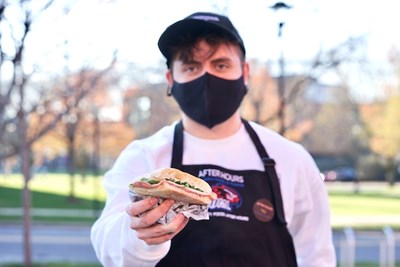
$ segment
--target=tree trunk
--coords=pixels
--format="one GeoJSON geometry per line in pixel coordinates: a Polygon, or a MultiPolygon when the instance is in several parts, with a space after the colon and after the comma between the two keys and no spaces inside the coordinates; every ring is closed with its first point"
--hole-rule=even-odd
{"type": "Polygon", "coordinates": [[[30,153],[30,149],[29,145],[27,141],[27,128],[25,114],[21,108],[18,115],[19,121],[18,133],[20,144],[20,156],[22,167],[22,172],[24,179],[24,184],[22,197],[23,199],[23,222],[24,230],[23,228],[24,254],[24,266],[28,267],[32,266],[32,259],[31,236],[31,209],[30,211],[31,203],[31,194],[29,188],[29,182],[31,178],[31,168],[30,153]]]}
{"type": "Polygon", "coordinates": [[[386,180],[391,187],[394,186],[396,177],[396,172],[395,159],[393,158],[388,158],[387,160],[387,164],[385,172],[385,176],[386,180]]]}
{"type": "Polygon", "coordinates": [[[24,233],[23,231],[24,249],[24,266],[28,267],[32,266],[32,256],[31,235],[31,215],[30,211],[31,201],[31,195],[30,191],[28,187],[28,183],[25,177],[25,181],[23,191],[23,208],[24,212],[23,219],[24,233]]]}
{"type": "Polygon", "coordinates": [[[100,150],[100,125],[98,115],[96,111],[94,122],[93,120],[93,129],[94,127],[93,136],[93,150],[92,167],[94,178],[95,188],[94,196],[93,209],[95,217],[98,217],[99,214],[98,211],[100,207],[98,200],[98,189],[97,180],[99,175],[100,169],[100,157],[101,159],[100,150]]]}
{"type": "Polygon", "coordinates": [[[73,136],[70,139],[69,137],[68,148],[68,170],[70,182],[70,186],[69,201],[74,202],[76,201],[75,190],[75,144],[75,140],[73,136]]]}

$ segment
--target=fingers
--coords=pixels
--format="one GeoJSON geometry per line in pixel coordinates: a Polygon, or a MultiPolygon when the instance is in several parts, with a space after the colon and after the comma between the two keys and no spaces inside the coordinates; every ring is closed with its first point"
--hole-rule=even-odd
{"type": "Polygon", "coordinates": [[[126,208],[126,212],[131,218],[130,227],[135,230],[138,238],[143,240],[149,245],[162,243],[172,239],[176,235],[185,227],[189,220],[183,214],[179,214],[168,224],[162,224],[156,223],[161,217],[165,215],[175,202],[174,200],[170,199],[163,201],[160,205],[156,206],[158,199],[156,198],[147,198],[139,201],[130,203],[126,208]]]}
{"type": "Polygon", "coordinates": [[[176,235],[186,226],[189,220],[182,214],[178,214],[171,223],[167,224],[155,224],[154,226],[137,230],[136,232],[138,238],[143,240],[149,245],[159,244],[167,241],[172,239],[176,235]]]}
{"type": "Polygon", "coordinates": [[[158,199],[154,197],[150,198],[147,198],[136,202],[132,202],[127,206],[126,211],[129,216],[134,217],[132,216],[136,217],[144,213],[148,210],[154,207],[154,205],[156,205],[158,201],[158,199]]]}
{"type": "Polygon", "coordinates": [[[136,202],[131,203],[127,208],[126,211],[131,217],[131,228],[135,230],[148,227],[156,223],[161,217],[165,215],[175,202],[174,200],[168,199],[164,201],[158,206],[154,207],[158,200],[157,198],[149,198],[136,202]],[[145,213],[142,217],[142,213],[145,213]]]}
{"type": "MultiPolygon", "coordinates": [[[[182,214],[178,214],[179,217],[180,215],[183,219],[183,221],[181,222],[177,221],[178,226],[176,230],[174,231],[169,232],[169,234],[171,235],[171,239],[172,238],[176,235],[182,230],[183,230],[185,226],[186,226],[189,221],[189,218],[186,217],[182,214]]],[[[177,219],[180,220],[180,218],[177,219]]]]}

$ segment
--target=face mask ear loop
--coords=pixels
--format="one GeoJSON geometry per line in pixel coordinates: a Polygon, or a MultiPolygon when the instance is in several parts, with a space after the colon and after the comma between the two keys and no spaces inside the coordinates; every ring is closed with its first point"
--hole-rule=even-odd
{"type": "Polygon", "coordinates": [[[167,96],[171,96],[172,94],[172,87],[168,86],[167,89],[167,96]]]}

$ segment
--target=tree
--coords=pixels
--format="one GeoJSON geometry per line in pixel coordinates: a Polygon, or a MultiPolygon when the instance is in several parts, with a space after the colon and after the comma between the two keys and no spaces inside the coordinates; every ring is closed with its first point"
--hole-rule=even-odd
{"type": "Polygon", "coordinates": [[[71,109],[69,113],[64,116],[62,121],[63,129],[62,136],[64,137],[67,144],[67,171],[70,177],[70,193],[69,198],[72,202],[76,200],[74,191],[75,185],[74,178],[76,170],[76,152],[78,131],[80,130],[80,125],[87,115],[90,114],[94,116],[94,120],[98,120],[98,115],[96,110],[98,110],[100,104],[93,103],[90,105],[87,104],[88,100],[83,102],[84,98],[76,99],[71,100],[71,96],[82,94],[85,98],[91,97],[100,91],[104,91],[108,84],[106,80],[107,78],[107,74],[114,64],[113,60],[107,69],[99,71],[90,71],[80,72],[76,75],[73,75],[65,78],[65,86],[70,91],[76,93],[71,93],[63,99],[63,106],[67,106],[69,101],[75,103],[75,107],[71,109]]]}
{"type": "MultiPolygon", "coordinates": [[[[58,124],[60,120],[71,112],[87,94],[89,90],[72,91],[68,86],[53,90],[63,82],[56,73],[50,73],[44,70],[42,62],[30,65],[25,62],[26,50],[30,44],[29,39],[35,37],[34,33],[39,20],[44,16],[53,5],[53,0],[37,2],[26,0],[19,1],[0,1],[0,148],[0,160],[19,156],[24,180],[23,194],[24,222],[24,266],[32,266],[31,249],[31,226],[29,182],[31,178],[32,154],[32,148],[35,143],[58,124]],[[36,124],[29,124],[35,118],[36,124]]],[[[81,72],[86,72],[93,67],[89,65],[82,68],[81,72]]],[[[68,12],[69,7],[67,5],[63,11],[68,12]]]]}
{"type": "Polygon", "coordinates": [[[366,113],[367,118],[365,118],[370,131],[370,143],[371,149],[383,158],[385,165],[386,179],[391,186],[395,183],[396,171],[396,161],[399,156],[400,152],[400,95],[394,95],[388,97],[387,101],[375,103],[375,110],[374,114],[366,113]]]}
{"type": "MultiPolygon", "coordinates": [[[[24,258],[25,266],[32,266],[31,252],[30,225],[30,194],[28,184],[31,177],[30,169],[31,165],[30,157],[31,151],[31,143],[28,139],[27,113],[38,106],[34,104],[28,105],[26,90],[30,75],[24,71],[23,60],[24,51],[28,34],[30,32],[33,21],[38,14],[34,14],[29,5],[30,1],[21,1],[18,3],[11,3],[3,1],[0,4],[0,41],[1,45],[0,52],[0,73],[3,74],[7,70],[11,72],[10,79],[4,79],[2,75],[0,82],[0,142],[3,143],[6,138],[5,130],[10,129],[8,124],[18,122],[16,127],[19,142],[17,147],[9,147],[7,144],[5,151],[1,153],[0,158],[5,158],[19,153],[22,165],[22,171],[24,178],[23,197],[24,219],[24,258]],[[17,21],[13,20],[7,11],[13,8],[17,8],[19,15],[17,21]],[[9,49],[7,49],[9,44],[11,44],[9,49]],[[15,101],[13,97],[18,97],[15,101]]],[[[48,8],[52,1],[48,1],[42,8],[39,13],[48,8]]]]}
{"type": "Polygon", "coordinates": [[[276,115],[276,111],[279,106],[279,95],[278,95],[276,82],[269,72],[269,65],[265,64],[262,64],[256,60],[251,60],[250,63],[251,74],[248,85],[248,91],[242,106],[242,113],[244,117],[249,118],[260,124],[276,129],[275,121],[276,115]]]}
{"type": "Polygon", "coordinates": [[[382,100],[374,102],[363,109],[364,120],[369,129],[370,146],[372,150],[382,158],[385,168],[385,175],[386,179],[391,186],[395,183],[396,175],[396,165],[398,162],[400,155],[400,80],[400,50],[394,47],[389,52],[389,62],[393,71],[395,79],[393,80],[385,80],[382,90],[384,96],[382,100]]]}
{"type": "MultiPolygon", "coordinates": [[[[323,50],[319,51],[302,74],[288,75],[284,76],[285,82],[285,88],[283,96],[278,91],[278,87],[277,80],[271,76],[268,65],[261,65],[256,61],[252,61],[252,72],[249,83],[249,92],[245,100],[243,111],[245,116],[254,120],[265,126],[272,128],[283,135],[292,136],[297,136],[296,127],[301,133],[305,129],[310,129],[310,121],[316,114],[315,107],[310,106],[307,90],[316,86],[322,91],[327,86],[318,86],[318,80],[324,75],[328,73],[340,73],[342,68],[350,63],[361,64],[364,60],[364,55],[361,53],[364,40],[364,36],[356,38],[350,38],[345,42],[325,51],[323,50]]],[[[324,92],[313,92],[319,94],[324,92]]],[[[338,76],[342,79],[346,77],[338,76]]],[[[343,79],[343,83],[348,82],[343,79]]],[[[341,88],[350,88],[345,86],[341,88]]]]}

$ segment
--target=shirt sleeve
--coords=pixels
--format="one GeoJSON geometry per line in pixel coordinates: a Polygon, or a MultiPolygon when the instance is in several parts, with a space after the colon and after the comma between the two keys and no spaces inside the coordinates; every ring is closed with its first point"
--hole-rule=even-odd
{"type": "Polygon", "coordinates": [[[134,142],[123,151],[115,163],[112,169],[105,174],[104,179],[104,187],[107,193],[107,197],[106,204],[101,215],[93,225],[91,231],[91,241],[97,256],[102,265],[108,267],[138,266],[143,267],[155,266],[168,252],[170,247],[170,241],[164,243],[159,245],[148,245],[143,241],[137,238],[135,231],[130,228],[130,219],[126,212],[126,208],[130,201],[128,191],[128,185],[136,177],[150,171],[149,161],[146,159],[146,155],[139,145],[134,142]]]}
{"type": "Polygon", "coordinates": [[[289,229],[293,237],[299,267],[336,267],[336,257],[332,237],[332,232],[330,220],[330,211],[328,195],[325,185],[320,175],[319,171],[310,155],[306,152],[303,170],[299,172],[298,182],[302,183],[303,199],[294,205],[294,210],[289,229]],[[297,211],[295,207],[299,207],[297,211]]]}

